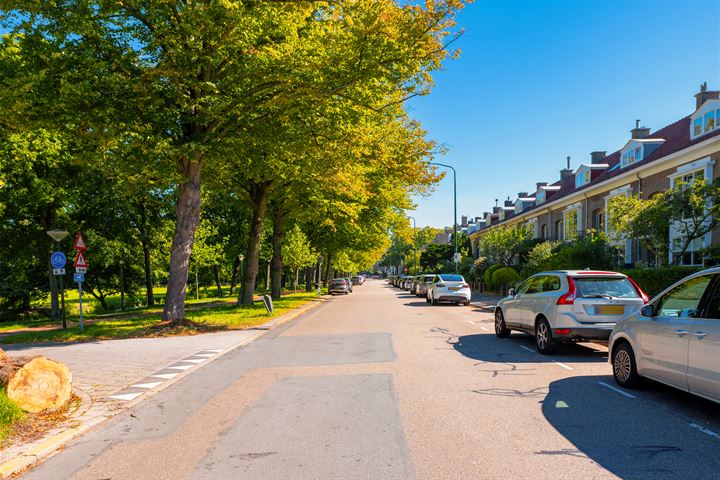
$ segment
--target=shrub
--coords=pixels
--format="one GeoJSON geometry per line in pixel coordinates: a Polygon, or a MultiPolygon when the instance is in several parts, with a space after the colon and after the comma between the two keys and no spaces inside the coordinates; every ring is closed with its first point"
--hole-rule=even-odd
{"type": "Polygon", "coordinates": [[[610,270],[617,268],[618,260],[618,256],[617,249],[608,244],[606,240],[600,236],[590,236],[582,238],[570,243],[562,243],[555,249],[549,263],[549,268],[554,269],[586,269],[584,268],[610,270]]]}
{"type": "Polygon", "coordinates": [[[623,270],[622,273],[633,279],[650,297],[655,296],[674,283],[691,274],[700,270],[700,268],[692,267],[670,266],[658,268],[640,268],[623,270]]]}
{"type": "Polygon", "coordinates": [[[559,242],[545,241],[534,246],[527,255],[527,262],[521,273],[521,278],[526,278],[542,271],[550,269],[554,250],[558,247],[559,242]]]}
{"type": "Polygon", "coordinates": [[[0,441],[5,439],[5,438],[11,431],[14,424],[23,419],[24,415],[22,411],[18,405],[7,397],[5,389],[0,389],[0,441]]]}
{"type": "Polygon", "coordinates": [[[496,264],[492,265],[486,269],[483,275],[483,280],[485,288],[491,290],[495,288],[494,284],[492,279],[494,272],[504,267],[502,266],[504,265],[496,264]]]}
{"type": "Polygon", "coordinates": [[[521,277],[515,269],[511,267],[502,267],[494,272],[492,275],[492,281],[493,285],[497,288],[501,288],[504,294],[508,287],[514,286],[521,281],[521,277]]]}

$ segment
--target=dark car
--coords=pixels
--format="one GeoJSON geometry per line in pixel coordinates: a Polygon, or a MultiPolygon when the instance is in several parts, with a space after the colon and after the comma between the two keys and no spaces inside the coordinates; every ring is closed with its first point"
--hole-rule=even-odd
{"type": "Polygon", "coordinates": [[[347,279],[341,278],[337,278],[330,281],[328,289],[328,293],[332,295],[335,294],[344,294],[346,295],[351,292],[351,286],[347,279]]]}

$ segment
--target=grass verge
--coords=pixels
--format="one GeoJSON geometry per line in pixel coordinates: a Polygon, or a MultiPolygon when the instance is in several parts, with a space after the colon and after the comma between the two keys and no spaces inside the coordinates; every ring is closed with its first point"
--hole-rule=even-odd
{"type": "Polygon", "coordinates": [[[0,444],[2,444],[18,423],[24,419],[25,417],[24,413],[17,404],[8,398],[6,391],[3,387],[0,391],[0,444]]]}
{"type": "MultiPolygon", "coordinates": [[[[265,323],[271,319],[260,301],[251,306],[243,306],[225,305],[208,307],[196,310],[188,310],[186,320],[178,325],[169,324],[161,321],[159,314],[155,315],[132,316],[115,320],[97,321],[87,325],[82,333],[77,325],[64,330],[32,331],[13,334],[1,339],[1,344],[56,342],[77,342],[129,338],[180,335],[189,335],[219,330],[251,328],[265,323]]],[[[304,293],[289,294],[274,302],[274,317],[284,314],[317,298],[316,293],[304,293]]]]}

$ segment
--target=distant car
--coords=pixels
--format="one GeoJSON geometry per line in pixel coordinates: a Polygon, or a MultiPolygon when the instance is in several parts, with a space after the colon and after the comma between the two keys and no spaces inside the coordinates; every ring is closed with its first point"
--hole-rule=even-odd
{"type": "Polygon", "coordinates": [[[349,292],[352,293],[353,291],[353,284],[351,278],[343,278],[345,279],[347,283],[349,288],[349,292]]]}
{"type": "Polygon", "coordinates": [[[359,276],[355,276],[351,278],[352,285],[361,285],[365,282],[364,281],[363,277],[359,276]]]}
{"type": "Polygon", "coordinates": [[[508,297],[499,301],[495,313],[495,334],[501,338],[507,338],[512,330],[524,331],[535,336],[537,350],[543,354],[552,355],[560,343],[579,341],[607,341],[614,326],[624,316],[639,311],[649,299],[638,285],[625,275],[611,271],[569,270],[543,272],[530,277],[515,289],[511,289],[508,297]]]}
{"type": "Polygon", "coordinates": [[[341,293],[346,295],[351,292],[351,286],[346,279],[342,278],[337,278],[331,280],[328,287],[328,292],[330,295],[339,294],[341,293]]]}
{"type": "Polygon", "coordinates": [[[410,291],[413,295],[417,295],[417,290],[422,278],[422,275],[415,275],[417,276],[413,277],[411,286],[410,291]]]}
{"type": "Polygon", "coordinates": [[[403,286],[403,290],[408,291],[412,289],[414,278],[413,276],[407,276],[404,281],[403,286]]]}
{"type": "Polygon", "coordinates": [[[416,295],[422,297],[426,296],[428,287],[432,282],[434,275],[429,275],[421,275],[421,279],[417,286],[416,295]]]}
{"type": "Polygon", "coordinates": [[[639,311],[634,312],[617,323],[612,332],[609,343],[609,361],[612,365],[615,381],[622,387],[633,388],[643,376],[720,403],[720,266],[696,273],[676,283],[661,293],[639,311]]]}
{"type": "Polygon", "coordinates": [[[426,292],[426,301],[434,306],[440,302],[450,302],[459,304],[470,305],[471,293],[470,287],[462,276],[457,274],[440,274],[434,276],[431,282],[427,287],[426,292]]]}

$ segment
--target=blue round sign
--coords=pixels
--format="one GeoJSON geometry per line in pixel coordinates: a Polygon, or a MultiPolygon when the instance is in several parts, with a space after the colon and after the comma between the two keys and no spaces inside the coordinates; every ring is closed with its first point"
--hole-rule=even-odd
{"type": "Polygon", "coordinates": [[[60,252],[53,252],[51,256],[51,264],[53,268],[57,269],[61,269],[65,267],[67,259],[64,253],[60,252]]]}

